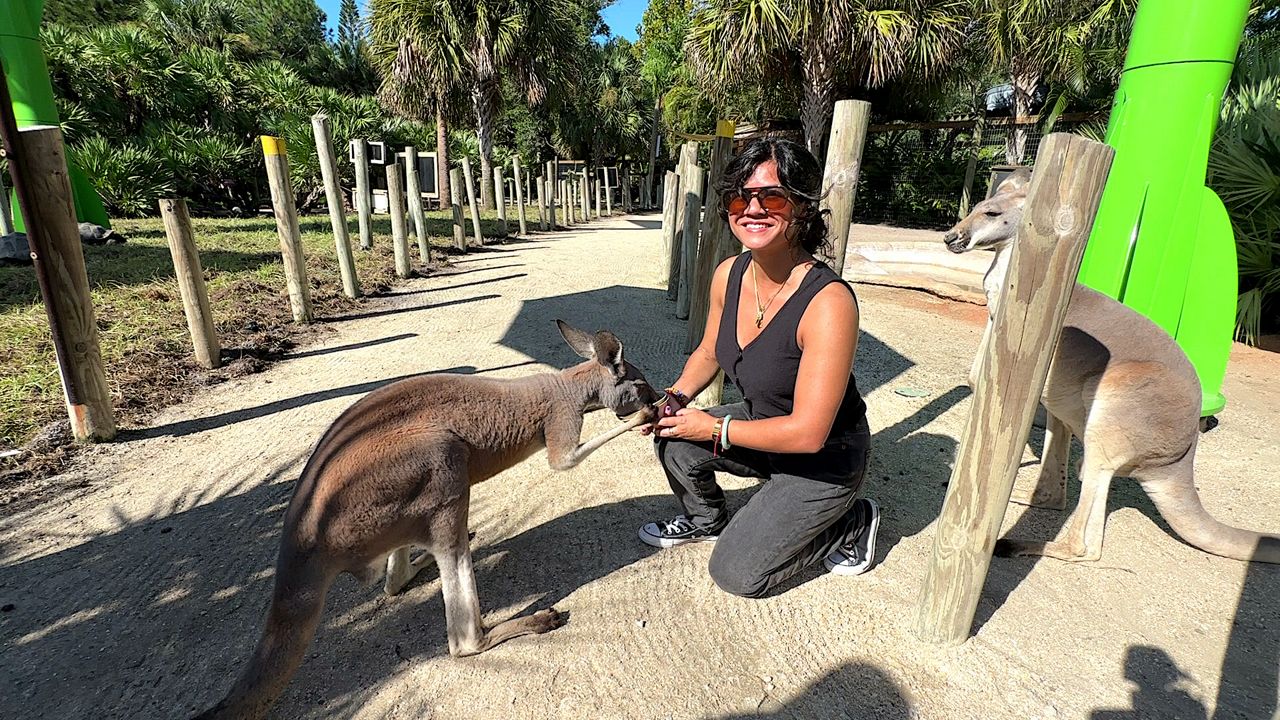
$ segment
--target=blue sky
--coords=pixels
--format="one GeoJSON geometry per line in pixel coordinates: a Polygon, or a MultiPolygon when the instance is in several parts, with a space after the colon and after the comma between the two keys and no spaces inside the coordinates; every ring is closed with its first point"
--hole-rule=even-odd
{"type": "MultiPolygon", "coordinates": [[[[633,41],[637,38],[636,29],[648,4],[648,0],[617,0],[602,12],[602,16],[614,35],[628,38],[633,41]]],[[[317,0],[317,3],[326,14],[328,27],[336,33],[341,0],[317,0]]],[[[363,10],[365,4],[362,0],[360,4],[363,10]]]]}

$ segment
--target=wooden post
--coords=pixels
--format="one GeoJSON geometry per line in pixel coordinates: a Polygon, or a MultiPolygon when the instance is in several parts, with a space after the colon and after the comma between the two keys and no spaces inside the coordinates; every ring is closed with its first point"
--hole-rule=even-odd
{"type": "Polygon", "coordinates": [[[590,210],[589,189],[589,177],[588,170],[584,167],[581,173],[581,178],[578,183],[581,205],[582,215],[584,222],[591,220],[590,210]]]}
{"type": "Polygon", "coordinates": [[[870,103],[859,100],[840,100],[835,105],[827,154],[823,185],[826,192],[820,207],[831,211],[828,219],[831,244],[831,268],[840,276],[843,270],[863,152],[870,113],[870,103]]]}
{"type": "Polygon", "coordinates": [[[975,124],[972,139],[972,148],[966,168],[966,175],[957,213],[957,218],[963,218],[970,212],[972,187],[974,181],[986,122],[985,111],[977,117],[975,124]]]}
{"type": "Polygon", "coordinates": [[[660,266],[661,280],[666,287],[666,295],[669,300],[675,300],[678,285],[678,277],[674,271],[674,260],[678,259],[678,249],[675,243],[677,236],[676,223],[679,185],[675,172],[667,171],[664,189],[662,227],[663,231],[662,248],[662,262],[660,266]]]}
{"type": "Polygon", "coordinates": [[[628,166],[624,166],[620,173],[621,201],[622,208],[624,213],[629,213],[632,211],[631,200],[631,180],[628,166]]]}
{"type": "Polygon", "coordinates": [[[13,126],[6,81],[0,72],[0,103],[5,104],[0,124],[11,175],[25,222],[34,269],[48,317],[73,436],[78,440],[111,440],[116,433],[110,395],[101,358],[95,316],[75,214],[60,128],[40,125],[17,130],[13,126]]]}
{"type": "Polygon", "coordinates": [[[408,204],[408,212],[412,219],[419,252],[420,263],[424,266],[430,265],[430,247],[428,235],[426,231],[427,225],[422,200],[420,179],[418,173],[417,162],[418,156],[415,146],[407,146],[404,153],[405,161],[405,191],[408,204]]]}
{"type": "Polygon", "coordinates": [[[609,180],[608,166],[604,168],[602,168],[606,213],[609,217],[613,215],[612,207],[611,186],[609,180]]]}
{"type": "Polygon", "coordinates": [[[557,230],[557,220],[556,209],[557,199],[556,192],[558,188],[558,168],[555,160],[551,160],[546,162],[547,192],[547,196],[549,220],[551,230],[557,230]]]}
{"type": "Polygon", "coordinates": [[[280,242],[292,314],[295,322],[306,323],[314,319],[306,273],[305,257],[302,249],[294,195],[289,179],[289,167],[286,143],[282,138],[263,135],[261,139],[278,235],[280,242]]]}
{"type": "Polygon", "coordinates": [[[697,143],[689,140],[681,148],[676,171],[678,178],[677,185],[675,235],[671,260],[670,279],[668,286],[668,299],[678,302],[678,293],[684,277],[683,273],[684,223],[686,204],[684,195],[687,189],[686,178],[696,164],[697,158],[697,143]]]}
{"type": "Polygon", "coordinates": [[[541,230],[545,232],[549,229],[548,222],[548,214],[546,184],[545,176],[539,176],[537,179],[537,197],[539,209],[539,218],[541,230]]]}
{"type": "Polygon", "coordinates": [[[373,246],[372,219],[372,190],[369,180],[369,167],[367,153],[367,143],[365,139],[353,139],[355,179],[356,183],[355,196],[355,204],[357,209],[360,244],[361,250],[371,250],[373,246]]]}
{"type": "Polygon", "coordinates": [[[513,175],[516,200],[519,231],[522,237],[528,235],[526,216],[525,198],[526,198],[519,158],[518,156],[513,156],[513,175]]]}
{"type": "Polygon", "coordinates": [[[210,308],[198,253],[185,200],[180,199],[160,199],[159,205],[187,323],[197,361],[203,367],[210,369],[220,367],[220,347],[210,308]]]}
{"type": "Polygon", "coordinates": [[[695,164],[686,169],[686,174],[682,182],[684,198],[684,224],[681,237],[681,270],[677,296],[676,316],[680,319],[688,319],[690,315],[691,295],[694,289],[696,260],[698,251],[698,234],[703,202],[704,172],[701,167],[695,164]]]}
{"type": "Polygon", "coordinates": [[[985,357],[935,534],[931,563],[922,590],[915,631],[922,640],[948,646],[963,642],[969,634],[1023,450],[1062,325],[1088,235],[1092,226],[1114,152],[1109,146],[1057,132],[1046,137],[1041,144],[1025,210],[991,333],[991,351],[985,357]]]}
{"type": "Polygon", "coordinates": [[[558,189],[557,196],[562,200],[563,216],[565,227],[574,225],[573,208],[573,202],[568,196],[567,180],[558,180],[558,189]]]}
{"type": "Polygon", "coordinates": [[[475,191],[475,185],[469,159],[465,154],[462,159],[462,166],[472,222],[475,246],[484,246],[484,240],[481,231],[479,212],[479,208],[475,191]]]}
{"type": "Polygon", "coordinates": [[[467,249],[467,245],[465,237],[465,222],[461,194],[463,190],[463,173],[461,169],[455,168],[449,172],[450,184],[450,202],[452,217],[454,242],[458,250],[465,253],[467,249]]]}
{"type": "Polygon", "coordinates": [[[594,194],[594,202],[593,211],[595,219],[600,219],[602,215],[601,210],[602,200],[603,202],[601,187],[599,180],[593,174],[591,184],[594,194]]]}
{"type": "Polygon", "coordinates": [[[344,294],[351,298],[359,298],[361,293],[350,246],[345,209],[334,152],[329,119],[326,115],[319,113],[311,117],[314,137],[316,142],[318,160],[324,185],[344,294]]]}
{"type": "Polygon", "coordinates": [[[9,203],[9,197],[3,179],[3,174],[0,174],[0,236],[12,234],[15,232],[11,210],[9,203]]]}
{"type": "Polygon", "coordinates": [[[388,205],[391,221],[395,267],[397,276],[406,279],[411,273],[407,235],[404,191],[398,162],[386,166],[388,205]]]}
{"type": "Polygon", "coordinates": [[[738,252],[740,245],[730,231],[725,220],[720,217],[720,200],[712,185],[718,182],[733,154],[734,121],[721,120],[717,122],[716,135],[712,148],[711,163],[704,192],[704,208],[700,228],[700,236],[696,244],[697,252],[694,268],[694,274],[691,278],[689,320],[687,328],[686,351],[690,351],[699,344],[704,333],[709,305],[711,278],[720,262],[738,252]]]}
{"type": "Polygon", "coordinates": [[[499,238],[505,239],[508,235],[505,179],[503,175],[504,167],[501,163],[493,167],[493,176],[496,196],[495,197],[499,226],[499,238]]]}

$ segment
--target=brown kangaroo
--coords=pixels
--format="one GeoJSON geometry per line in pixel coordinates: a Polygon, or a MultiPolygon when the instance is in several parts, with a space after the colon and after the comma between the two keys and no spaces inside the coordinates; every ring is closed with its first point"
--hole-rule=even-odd
{"type": "Polygon", "coordinates": [[[654,419],[657,396],[639,370],[624,360],[622,343],[607,330],[591,334],[557,321],[562,336],[585,362],[562,371],[509,380],[445,374],[403,380],[374,391],[351,406],[326,430],[303,471],[285,515],[272,599],[263,634],[243,674],[225,698],[199,718],[261,718],[289,682],[315,632],[328,588],[342,571],[371,582],[386,567],[385,593],[397,594],[427,562],[409,559],[409,545],[423,546],[439,567],[450,653],[455,656],[475,655],[516,636],[551,631],[565,622],[554,608],[487,627],[483,626],[468,542],[469,487],[509,468],[545,446],[552,469],[567,470],[613,438],[654,419]],[[626,422],[579,445],[584,413],[608,407],[626,422]]]}
{"type": "MultiPolygon", "coordinates": [[[[1206,552],[1235,559],[1280,563],[1280,537],[1237,529],[1215,520],[1203,509],[1194,483],[1194,460],[1199,434],[1201,388],[1193,366],[1173,339],[1150,320],[1112,298],[1079,284],[1075,286],[1041,400],[1047,412],[1046,435],[1041,470],[1034,492],[1013,497],[1017,503],[1064,509],[1066,469],[1072,435],[1082,439],[1084,451],[1079,471],[1081,496],[1061,542],[1033,542],[1004,539],[996,543],[998,555],[1042,555],[1070,561],[1095,560],[1101,558],[1108,492],[1114,475],[1136,478],[1174,531],[1186,542],[1206,552]]],[[[991,343],[991,328],[1027,197],[1031,171],[1023,169],[1003,181],[993,196],[979,204],[943,237],[950,251],[961,253],[981,247],[997,250],[984,282],[990,315],[970,378],[972,385],[991,343]]]]}

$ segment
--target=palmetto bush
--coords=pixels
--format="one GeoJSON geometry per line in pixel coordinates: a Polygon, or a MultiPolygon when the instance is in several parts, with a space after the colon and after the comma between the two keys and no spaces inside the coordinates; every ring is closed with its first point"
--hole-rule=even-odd
{"type": "Polygon", "coordinates": [[[115,215],[134,216],[154,212],[159,198],[173,194],[175,186],[172,173],[164,158],[151,149],[137,145],[130,141],[110,140],[98,134],[68,148],[70,158],[93,182],[109,213],[115,215]]]}
{"type": "Polygon", "coordinates": [[[1219,129],[1209,159],[1209,184],[1222,199],[1231,218],[1237,243],[1240,284],[1236,333],[1238,339],[1253,344],[1262,332],[1278,328],[1277,315],[1280,310],[1280,58],[1273,43],[1268,53],[1262,44],[1256,52],[1247,47],[1241,54],[1231,88],[1223,104],[1219,129]]]}

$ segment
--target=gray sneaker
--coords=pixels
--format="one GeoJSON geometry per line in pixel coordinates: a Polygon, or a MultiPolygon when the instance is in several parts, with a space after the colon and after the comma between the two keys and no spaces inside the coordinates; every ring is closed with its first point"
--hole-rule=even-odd
{"type": "Polygon", "coordinates": [[[857,529],[848,542],[832,551],[824,560],[824,564],[828,571],[841,575],[859,575],[870,569],[875,561],[876,540],[880,518],[879,508],[875,501],[868,498],[858,498],[854,504],[855,513],[853,524],[857,529]]]}

